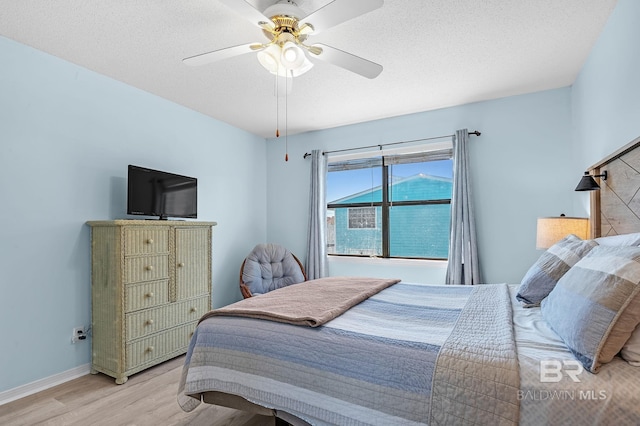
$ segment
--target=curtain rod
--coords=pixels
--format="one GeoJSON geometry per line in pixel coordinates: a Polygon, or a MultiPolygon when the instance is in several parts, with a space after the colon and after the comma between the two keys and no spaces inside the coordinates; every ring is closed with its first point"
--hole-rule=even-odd
{"type": "MultiPolygon", "coordinates": [[[[342,149],[338,150],[324,151],[321,153],[324,155],[330,153],[341,152],[378,147],[381,151],[383,146],[388,146],[415,142],[432,140],[446,138],[455,136],[455,134],[450,135],[445,135],[436,137],[424,138],[412,140],[389,143],[374,145],[352,148],[342,149]]],[[[481,132],[476,130],[467,134],[471,135],[480,136],[481,132]]],[[[305,159],[309,156],[311,156],[311,153],[305,153],[303,157],[305,159]]]]}

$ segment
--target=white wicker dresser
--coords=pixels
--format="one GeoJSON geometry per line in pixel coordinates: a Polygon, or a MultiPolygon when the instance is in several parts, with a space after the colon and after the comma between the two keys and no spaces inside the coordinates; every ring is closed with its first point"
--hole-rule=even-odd
{"type": "Polygon", "coordinates": [[[115,378],[117,384],[124,384],[130,375],[185,353],[191,336],[201,315],[211,308],[211,269],[212,229],[216,222],[156,220],[115,220],[111,221],[88,221],[91,228],[92,276],[92,374],[101,372],[115,378]]]}

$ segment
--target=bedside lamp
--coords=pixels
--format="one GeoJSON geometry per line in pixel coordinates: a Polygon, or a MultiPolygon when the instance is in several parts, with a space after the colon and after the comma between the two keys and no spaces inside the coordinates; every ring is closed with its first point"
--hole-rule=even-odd
{"type": "Polygon", "coordinates": [[[558,217],[543,217],[537,219],[536,249],[547,249],[568,235],[573,234],[582,239],[588,238],[589,230],[589,218],[567,217],[563,214],[558,217]]]}
{"type": "Polygon", "coordinates": [[[576,187],[574,191],[588,191],[599,190],[600,187],[594,178],[598,177],[602,177],[605,182],[607,180],[608,174],[606,170],[602,174],[596,175],[590,175],[588,171],[585,171],[583,176],[576,187]]]}

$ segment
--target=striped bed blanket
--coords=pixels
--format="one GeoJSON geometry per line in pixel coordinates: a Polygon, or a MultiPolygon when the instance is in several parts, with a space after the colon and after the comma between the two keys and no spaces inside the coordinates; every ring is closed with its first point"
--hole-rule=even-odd
{"type": "Polygon", "coordinates": [[[511,307],[507,285],[459,286],[431,286],[400,282],[379,292],[323,325],[314,328],[252,318],[221,316],[211,316],[198,325],[188,350],[178,392],[178,401],[183,410],[190,411],[197,407],[204,393],[214,391],[237,395],[257,405],[288,413],[315,425],[517,424],[519,413],[517,391],[519,386],[518,365],[513,334],[511,307]]]}

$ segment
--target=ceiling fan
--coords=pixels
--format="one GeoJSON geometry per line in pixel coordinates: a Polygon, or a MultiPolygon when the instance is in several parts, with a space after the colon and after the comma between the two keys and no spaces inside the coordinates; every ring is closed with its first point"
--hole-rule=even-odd
{"type": "Polygon", "coordinates": [[[325,44],[307,44],[308,37],[381,7],[385,0],[335,0],[307,15],[300,8],[293,0],[280,0],[261,12],[244,0],[219,0],[224,4],[260,28],[268,39],[267,43],[251,43],[221,49],[182,59],[185,64],[193,66],[203,65],[256,51],[260,64],[273,74],[282,77],[296,77],[308,71],[314,65],[304,51],[309,53],[311,58],[320,59],[371,79],[377,77],[383,69],[381,65],[325,44]]]}

